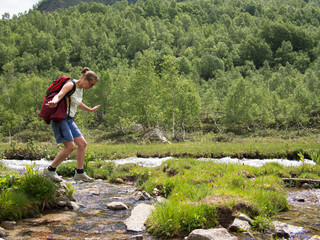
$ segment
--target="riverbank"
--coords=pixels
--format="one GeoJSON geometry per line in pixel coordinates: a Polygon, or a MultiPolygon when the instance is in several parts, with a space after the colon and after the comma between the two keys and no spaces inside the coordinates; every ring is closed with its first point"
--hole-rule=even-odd
{"type": "MultiPolygon", "coordinates": [[[[88,142],[87,153],[91,154],[90,158],[111,159],[118,159],[132,157],[142,157],[146,158],[153,157],[188,157],[195,158],[206,157],[219,158],[226,157],[264,159],[280,158],[293,159],[300,159],[298,153],[303,153],[305,157],[310,159],[309,152],[319,152],[320,138],[318,134],[308,136],[284,137],[259,137],[255,136],[249,137],[225,136],[218,139],[207,136],[202,138],[197,141],[175,142],[171,144],[162,144],[158,143],[148,144],[138,144],[132,143],[112,144],[105,142],[95,143],[93,138],[89,138],[88,142]]],[[[53,142],[34,142],[30,141],[27,143],[22,143],[16,142],[10,143],[0,143],[0,150],[2,154],[2,158],[13,159],[39,159],[41,158],[52,159],[59,150],[62,145],[58,146],[53,142]]],[[[70,155],[70,159],[75,159],[75,152],[70,155]]]]}
{"type": "MultiPolygon", "coordinates": [[[[163,204],[159,205],[147,223],[149,231],[153,236],[164,237],[174,237],[181,239],[194,229],[199,228],[211,228],[220,224],[224,226],[230,225],[221,220],[231,219],[240,212],[246,212],[252,219],[254,235],[260,236],[260,231],[267,231],[270,235],[272,231],[272,224],[271,220],[281,212],[285,212],[290,208],[283,187],[280,176],[285,177],[307,175],[319,178],[319,166],[305,162],[289,167],[279,163],[265,161],[264,166],[254,167],[241,161],[235,162],[222,162],[218,163],[209,159],[205,161],[192,159],[176,159],[172,158],[152,167],[148,167],[144,164],[140,164],[140,159],[135,163],[123,163],[126,161],[111,161],[103,165],[93,162],[89,163],[92,169],[92,173],[95,178],[102,178],[106,176],[107,181],[116,182],[135,182],[139,190],[144,190],[154,196],[163,196],[167,201],[163,204]],[[227,210],[228,216],[220,214],[222,210],[227,210]],[[208,209],[213,213],[208,215],[208,209]],[[115,164],[120,162],[124,164],[115,164]]],[[[102,184],[98,179],[94,184],[87,184],[90,188],[88,199],[97,198],[94,202],[84,204],[85,208],[81,210],[86,212],[89,205],[94,204],[98,201],[102,201],[99,206],[105,205],[104,201],[111,201],[110,197],[104,198],[104,194],[109,194],[109,190],[102,194],[97,194],[96,188],[102,184]],[[90,196],[92,189],[94,194],[90,196]]],[[[320,224],[316,216],[313,222],[307,225],[308,228],[315,227],[309,233],[298,239],[308,239],[311,233],[317,234],[317,228],[320,224]]],[[[102,221],[96,214],[100,215],[95,210],[94,217],[98,228],[102,227],[98,223],[102,221]]],[[[73,227],[84,229],[87,225],[81,226],[75,222],[73,227]]],[[[307,206],[315,210],[319,206],[307,204],[307,206]]],[[[62,163],[61,169],[67,169],[66,165],[71,163],[62,163]]],[[[47,229],[46,232],[51,235],[53,229],[47,229]]],[[[122,224],[118,222],[120,229],[124,229],[122,224]]],[[[121,188],[127,185],[115,185],[121,188]]],[[[76,192],[81,192],[81,189],[76,189],[76,192]]],[[[94,223],[90,219],[90,226],[94,223]]],[[[78,199],[81,205],[83,200],[78,199]]],[[[13,165],[17,162],[11,160],[13,165]]],[[[317,199],[314,204],[319,204],[317,199]]],[[[104,227],[109,229],[108,224],[104,227]]],[[[309,201],[304,197],[306,203],[309,201]]],[[[85,196],[83,193],[78,196],[85,196]]],[[[106,212],[101,208],[101,212],[106,212]]],[[[286,216],[281,216],[288,220],[286,216]]],[[[84,217],[79,213],[82,219],[84,217]]],[[[271,239],[267,237],[262,239],[271,239]]],[[[297,200],[301,201],[302,197],[297,200]]]]}

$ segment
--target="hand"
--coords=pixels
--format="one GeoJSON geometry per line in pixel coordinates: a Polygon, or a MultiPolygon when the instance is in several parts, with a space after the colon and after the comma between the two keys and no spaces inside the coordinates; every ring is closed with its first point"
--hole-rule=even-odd
{"type": "Polygon", "coordinates": [[[57,107],[57,103],[53,102],[54,101],[49,101],[49,102],[44,105],[46,105],[50,108],[54,108],[57,107]]]}
{"type": "Polygon", "coordinates": [[[97,110],[101,105],[98,105],[96,106],[91,109],[92,112],[97,110]]]}

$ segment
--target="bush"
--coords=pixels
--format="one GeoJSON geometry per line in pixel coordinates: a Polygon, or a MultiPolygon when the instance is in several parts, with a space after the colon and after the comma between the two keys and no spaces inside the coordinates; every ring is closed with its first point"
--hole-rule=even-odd
{"type": "Polygon", "coordinates": [[[45,176],[41,174],[38,174],[37,170],[34,170],[34,163],[33,166],[26,165],[27,169],[26,174],[21,177],[20,186],[19,184],[18,189],[25,193],[28,197],[32,199],[37,203],[43,208],[47,205],[52,203],[54,199],[57,188],[57,187],[54,182],[45,176]]]}
{"type": "Polygon", "coordinates": [[[251,221],[253,229],[254,229],[260,232],[264,232],[273,227],[272,220],[268,217],[264,215],[260,215],[258,216],[257,216],[251,221]]]}
{"type": "Polygon", "coordinates": [[[29,200],[28,196],[23,192],[19,192],[18,190],[9,189],[0,192],[0,222],[8,220],[15,221],[29,216],[31,212],[34,208],[32,203],[29,200]]]}
{"type": "Polygon", "coordinates": [[[58,175],[60,175],[64,177],[72,177],[74,176],[77,165],[77,162],[75,161],[71,161],[69,162],[64,162],[61,164],[59,166],[56,171],[58,175]]]}
{"type": "Polygon", "coordinates": [[[114,162],[110,161],[109,162],[105,162],[101,163],[102,162],[95,163],[93,167],[96,169],[94,171],[94,177],[97,178],[105,179],[109,179],[110,177],[113,173],[116,167],[114,162]],[[98,164],[100,166],[97,168],[95,168],[98,164]]]}

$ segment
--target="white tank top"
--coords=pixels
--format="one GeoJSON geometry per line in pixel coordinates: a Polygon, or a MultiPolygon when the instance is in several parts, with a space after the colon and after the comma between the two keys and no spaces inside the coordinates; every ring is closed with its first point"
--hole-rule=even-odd
{"type": "MultiPolygon", "coordinates": [[[[75,92],[71,95],[70,99],[71,99],[70,111],[69,116],[73,118],[74,118],[75,114],[76,114],[78,106],[82,103],[83,93],[83,89],[81,88],[76,87],[76,88],[75,92]]],[[[72,79],[76,82],[79,80],[72,79]]],[[[68,111],[69,109],[69,102],[68,104],[68,111]]]]}

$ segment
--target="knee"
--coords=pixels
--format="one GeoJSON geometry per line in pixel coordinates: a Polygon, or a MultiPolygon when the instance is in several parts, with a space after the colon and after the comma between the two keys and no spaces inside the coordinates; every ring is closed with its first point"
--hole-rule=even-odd
{"type": "Polygon", "coordinates": [[[81,150],[85,150],[87,146],[87,141],[85,139],[81,139],[83,140],[78,143],[78,148],[83,149],[81,150]]]}
{"type": "Polygon", "coordinates": [[[69,144],[65,147],[68,151],[70,153],[72,153],[73,152],[75,148],[75,144],[73,142],[69,142],[71,143],[69,144]]]}

